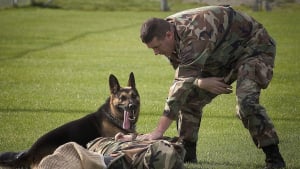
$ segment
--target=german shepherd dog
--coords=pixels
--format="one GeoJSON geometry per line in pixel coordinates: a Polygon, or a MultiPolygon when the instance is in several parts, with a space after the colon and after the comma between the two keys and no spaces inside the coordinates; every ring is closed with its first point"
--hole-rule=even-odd
{"type": "Polygon", "coordinates": [[[88,142],[98,137],[112,137],[119,132],[128,133],[135,133],[135,125],[139,117],[140,105],[140,99],[139,94],[136,88],[134,74],[131,72],[129,76],[128,85],[127,87],[121,87],[117,79],[114,75],[110,75],[109,80],[110,92],[110,96],[102,106],[97,111],[77,120],[72,121],[61,126],[47,133],[38,139],[28,150],[21,152],[7,152],[0,154],[0,166],[12,168],[29,168],[37,166],[42,158],[53,153],[56,148],[65,143],[73,141],[85,147],[88,142]]]}

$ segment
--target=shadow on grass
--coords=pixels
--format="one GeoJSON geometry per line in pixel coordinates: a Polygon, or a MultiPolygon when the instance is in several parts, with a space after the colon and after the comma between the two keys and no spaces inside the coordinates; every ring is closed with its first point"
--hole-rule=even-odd
{"type": "MultiPolygon", "coordinates": [[[[47,108],[35,109],[31,109],[15,108],[11,108],[3,109],[5,108],[0,108],[0,112],[38,112],[40,113],[45,112],[64,113],[92,113],[97,111],[99,109],[97,108],[93,110],[91,109],[92,110],[67,109],[51,109],[47,108]]],[[[236,117],[234,116],[222,116],[211,115],[203,117],[205,119],[209,118],[216,119],[236,119],[236,117]]],[[[300,120],[296,118],[290,118],[286,117],[284,118],[272,118],[272,120],[277,121],[296,122],[297,122],[300,120]]],[[[155,113],[151,113],[143,112],[143,115],[146,116],[157,116],[157,114],[155,113]]],[[[239,120],[238,118],[237,120],[239,120]]],[[[100,106],[99,107],[100,109],[100,106]]]]}
{"type": "Polygon", "coordinates": [[[138,24],[134,24],[130,25],[126,25],[121,27],[107,29],[99,31],[95,31],[85,32],[74,36],[70,38],[63,41],[50,44],[43,47],[38,48],[34,49],[29,49],[21,52],[11,57],[1,58],[0,57],[0,62],[1,60],[3,61],[17,59],[27,55],[28,54],[34,52],[42,51],[48,49],[66,44],[84,37],[93,34],[99,34],[104,33],[111,32],[119,30],[121,30],[137,26],[138,24]]]}
{"type": "MultiPolygon", "coordinates": [[[[208,115],[202,118],[206,118],[221,119],[233,119],[238,117],[232,116],[224,116],[212,115],[208,115]]],[[[278,118],[274,117],[272,119],[272,117],[270,118],[274,121],[290,121],[297,122],[300,120],[296,118],[282,117],[278,118]]]]}
{"type": "Polygon", "coordinates": [[[13,109],[6,109],[0,108],[0,112],[33,112],[42,113],[46,112],[61,113],[92,113],[97,111],[97,109],[93,110],[78,110],[72,109],[74,110],[70,109],[17,109],[19,108],[13,109]]]}
{"type": "Polygon", "coordinates": [[[205,161],[201,161],[196,164],[188,164],[190,163],[185,164],[186,169],[217,169],[221,168],[228,169],[252,169],[264,168],[263,164],[261,165],[250,164],[248,165],[245,163],[241,164],[243,163],[226,162],[222,162],[210,161],[211,162],[205,161]]]}

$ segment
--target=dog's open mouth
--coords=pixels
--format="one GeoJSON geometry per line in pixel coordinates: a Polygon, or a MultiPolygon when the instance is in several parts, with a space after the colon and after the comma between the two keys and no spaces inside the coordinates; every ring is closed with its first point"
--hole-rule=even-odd
{"type": "Polygon", "coordinates": [[[133,126],[136,120],[135,110],[135,106],[131,104],[129,106],[125,108],[120,108],[122,109],[124,114],[123,115],[123,126],[122,124],[123,129],[131,129],[135,126],[133,126]]]}
{"type": "Polygon", "coordinates": [[[134,111],[128,112],[130,111],[125,110],[124,112],[123,127],[125,129],[129,129],[133,128],[131,127],[134,122],[136,117],[135,118],[134,111]]]}

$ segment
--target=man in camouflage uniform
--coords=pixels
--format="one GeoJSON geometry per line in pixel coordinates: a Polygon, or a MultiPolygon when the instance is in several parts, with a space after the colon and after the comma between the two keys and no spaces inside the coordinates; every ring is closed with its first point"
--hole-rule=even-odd
{"type": "Polygon", "coordinates": [[[259,104],[259,98],[261,89],[266,89],[272,77],[274,64],[275,50],[275,42],[268,34],[261,24],[249,16],[233,9],[227,6],[208,6],[199,8],[183,11],[170,16],[165,19],[152,18],[143,23],[141,29],[141,40],[150,48],[154,50],[155,55],[161,54],[166,56],[175,70],[175,80],[170,88],[169,93],[162,116],[157,127],[153,132],[143,135],[138,139],[153,139],[160,138],[171,124],[173,120],[177,120],[178,131],[179,135],[183,140],[187,153],[185,158],[185,162],[197,162],[196,153],[196,148],[203,107],[218,95],[232,93],[231,84],[236,80],[237,110],[237,114],[249,132],[255,144],[258,148],[262,148],[266,155],[266,168],[280,168],[285,167],[285,163],[279,151],[278,146],[279,140],[273,124],[268,116],[264,107],[259,104]]]}

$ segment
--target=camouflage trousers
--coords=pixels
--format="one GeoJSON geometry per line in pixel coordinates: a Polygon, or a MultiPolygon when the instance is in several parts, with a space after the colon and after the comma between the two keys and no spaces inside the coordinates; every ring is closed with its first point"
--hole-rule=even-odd
{"type": "MultiPolygon", "coordinates": [[[[266,54],[261,54],[243,60],[232,69],[222,69],[213,76],[220,77],[224,77],[229,81],[226,83],[230,84],[236,81],[237,114],[237,115],[241,120],[245,128],[249,130],[251,136],[256,146],[259,148],[273,144],[278,144],[279,140],[272,122],[268,116],[266,110],[259,102],[261,90],[266,88],[272,78],[274,57],[266,54]]],[[[217,95],[211,93],[194,86],[192,93],[189,94],[185,103],[181,108],[177,122],[177,127],[179,135],[182,139],[192,142],[197,142],[202,115],[202,110],[204,106],[212,101],[217,95]]],[[[208,77],[207,75],[203,74],[203,77],[208,77]]]]}

